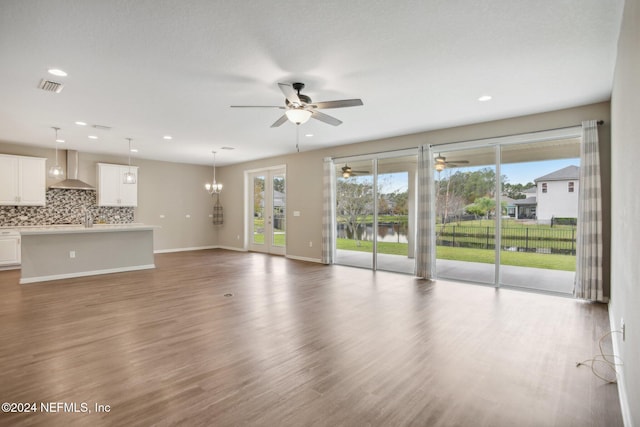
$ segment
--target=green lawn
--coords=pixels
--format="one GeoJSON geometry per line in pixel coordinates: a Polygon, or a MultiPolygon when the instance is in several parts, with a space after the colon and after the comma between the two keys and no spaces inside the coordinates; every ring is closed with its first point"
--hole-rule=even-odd
{"type": "MultiPolygon", "coordinates": [[[[286,244],[286,234],[284,233],[282,234],[275,234],[274,239],[274,245],[279,246],[285,246],[286,244]]],[[[253,242],[257,244],[264,244],[264,234],[254,234],[253,241],[253,242]]]]}

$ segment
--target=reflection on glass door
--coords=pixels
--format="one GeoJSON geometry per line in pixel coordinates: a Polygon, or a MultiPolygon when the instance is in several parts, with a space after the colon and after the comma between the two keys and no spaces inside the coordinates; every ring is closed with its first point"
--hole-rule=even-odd
{"type": "Polygon", "coordinates": [[[496,237],[495,232],[496,216],[500,214],[500,209],[496,207],[496,184],[495,147],[484,147],[447,152],[437,152],[434,161],[434,177],[436,196],[436,272],[438,277],[443,278],[491,284],[495,284],[496,270],[496,237]]]}
{"type": "Polygon", "coordinates": [[[285,255],[286,237],[286,175],[284,169],[273,169],[249,174],[249,193],[250,215],[248,219],[250,240],[249,245],[250,250],[281,255],[285,255]]]}

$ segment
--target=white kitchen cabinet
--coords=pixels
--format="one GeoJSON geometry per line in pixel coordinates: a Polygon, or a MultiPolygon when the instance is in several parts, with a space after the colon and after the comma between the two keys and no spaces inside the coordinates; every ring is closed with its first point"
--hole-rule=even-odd
{"type": "Polygon", "coordinates": [[[46,159],[42,158],[8,155],[0,154],[0,205],[25,206],[44,206],[46,203],[46,159]]]}
{"type": "Polygon", "coordinates": [[[10,231],[0,231],[0,265],[1,267],[20,264],[21,260],[20,235],[16,232],[10,231]]]}
{"type": "Polygon", "coordinates": [[[129,206],[133,207],[137,206],[137,184],[138,168],[134,166],[107,164],[103,163],[97,163],[98,187],[98,206],[119,206],[124,207],[129,206]],[[136,184],[124,184],[124,174],[130,171],[136,175],[136,184]]]}

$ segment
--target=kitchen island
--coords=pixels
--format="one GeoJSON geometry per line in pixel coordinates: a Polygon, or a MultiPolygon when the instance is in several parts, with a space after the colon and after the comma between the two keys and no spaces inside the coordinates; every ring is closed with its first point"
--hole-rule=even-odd
{"type": "Polygon", "coordinates": [[[153,230],[158,227],[140,224],[100,224],[88,228],[80,225],[62,226],[30,227],[20,228],[22,262],[20,284],[62,279],[85,276],[155,268],[153,248],[153,230]]]}

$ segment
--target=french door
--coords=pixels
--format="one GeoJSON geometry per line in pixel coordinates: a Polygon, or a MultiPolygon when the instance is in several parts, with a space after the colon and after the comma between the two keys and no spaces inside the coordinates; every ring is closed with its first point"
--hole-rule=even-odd
{"type": "Polygon", "coordinates": [[[249,207],[248,211],[249,215],[247,219],[249,240],[248,245],[249,250],[254,251],[279,255],[285,255],[286,247],[286,170],[283,166],[269,169],[251,172],[247,175],[248,187],[248,198],[247,203],[249,207]]]}

